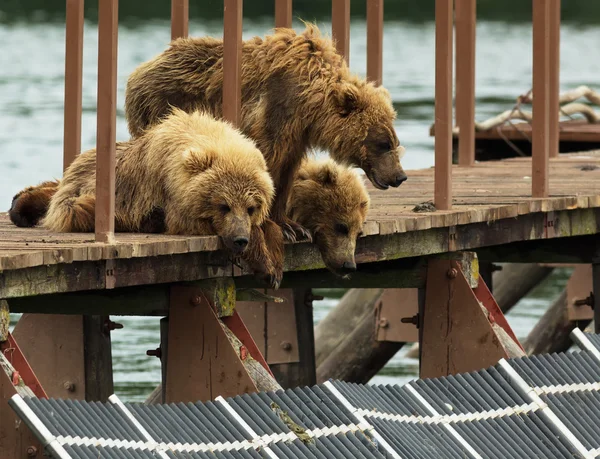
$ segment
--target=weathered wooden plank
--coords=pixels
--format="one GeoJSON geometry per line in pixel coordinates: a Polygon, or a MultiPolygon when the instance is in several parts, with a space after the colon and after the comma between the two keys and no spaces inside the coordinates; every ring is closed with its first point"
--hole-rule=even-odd
{"type": "MultiPolygon", "coordinates": [[[[562,238],[597,234],[600,227],[600,208],[555,211],[550,214],[541,212],[502,219],[502,211],[494,211],[500,219],[446,228],[433,228],[426,230],[359,238],[357,245],[356,258],[361,276],[355,275],[353,279],[365,281],[365,286],[377,286],[366,280],[385,283],[381,273],[371,274],[367,265],[378,262],[438,254],[450,251],[469,250],[531,240],[562,238]]],[[[218,251],[143,258],[113,259],[112,264],[114,287],[118,287],[198,280],[232,275],[232,269],[225,253],[218,251]]],[[[106,287],[106,261],[87,261],[16,270],[5,270],[0,273],[0,298],[11,298],[30,295],[101,289],[106,287]]],[[[350,281],[337,278],[323,270],[324,266],[319,252],[313,243],[286,244],[286,273],[282,286],[327,286],[356,287],[350,281]],[[311,271],[307,273],[292,274],[292,271],[311,271]],[[305,284],[295,284],[303,279],[307,280],[305,284]]],[[[545,253],[543,259],[531,261],[547,262],[560,261],[565,257],[569,261],[568,255],[563,251],[564,241],[558,241],[549,247],[560,255],[554,258],[545,253]]],[[[496,254],[499,260],[505,258],[511,251],[496,254]]],[[[415,287],[414,279],[407,279],[407,288],[415,287]]],[[[256,282],[240,281],[246,286],[257,286],[256,282]]],[[[582,254],[570,258],[584,257],[588,255],[582,254]]],[[[575,255],[582,251],[574,250],[575,255]]]]}

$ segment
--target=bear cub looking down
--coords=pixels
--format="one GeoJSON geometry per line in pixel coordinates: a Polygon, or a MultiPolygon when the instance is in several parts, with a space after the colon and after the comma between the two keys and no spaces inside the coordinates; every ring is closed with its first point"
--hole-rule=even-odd
{"type": "Polygon", "coordinates": [[[356,270],[355,253],[357,238],[362,235],[363,226],[369,209],[370,198],[362,179],[355,170],[338,164],[331,160],[319,161],[307,159],[303,161],[300,169],[296,175],[287,208],[288,215],[311,231],[314,241],[318,247],[326,267],[331,271],[339,275],[346,275],[356,270]]]}

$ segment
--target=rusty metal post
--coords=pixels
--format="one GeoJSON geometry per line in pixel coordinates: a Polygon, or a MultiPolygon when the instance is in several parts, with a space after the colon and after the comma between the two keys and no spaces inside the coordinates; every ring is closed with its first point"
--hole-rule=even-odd
{"type": "Polygon", "coordinates": [[[238,126],[240,122],[241,106],[241,71],[242,37],[243,0],[224,0],[224,34],[223,83],[223,115],[224,119],[238,126]]]}
{"type": "Polygon", "coordinates": [[[550,69],[549,64],[549,44],[550,0],[533,0],[533,7],[533,109],[532,132],[532,196],[539,198],[547,197],[549,193],[549,159],[548,155],[549,145],[549,129],[550,111],[556,117],[556,112],[549,104],[550,69]]]}
{"type": "Polygon", "coordinates": [[[189,0],[171,0],[171,41],[181,37],[187,37],[189,28],[189,0]]]}
{"type": "Polygon", "coordinates": [[[436,22],[435,67],[435,165],[434,204],[438,210],[450,210],[452,206],[452,85],[453,10],[453,0],[436,0],[435,7],[436,22]]]}
{"type": "Polygon", "coordinates": [[[456,0],[455,12],[456,24],[456,123],[459,128],[458,159],[458,164],[464,166],[474,165],[475,160],[475,66],[476,20],[476,0],[456,0]]]}
{"type": "Polygon", "coordinates": [[[337,51],[343,56],[349,65],[350,25],[350,0],[332,0],[332,35],[335,42],[337,51]]]}
{"type": "Polygon", "coordinates": [[[560,31],[561,15],[560,11],[561,5],[561,0],[552,0],[550,4],[549,57],[549,108],[549,158],[558,157],[559,153],[559,121],[558,112],[560,105],[559,101],[560,85],[560,31]]]}
{"type": "Polygon", "coordinates": [[[382,67],[383,55],[384,0],[367,0],[367,79],[374,82],[378,86],[382,84],[382,77],[383,71],[382,67]]]}
{"type": "Polygon", "coordinates": [[[594,323],[594,333],[599,334],[600,332],[600,262],[592,264],[592,275],[593,295],[594,323]]]}
{"type": "Polygon", "coordinates": [[[292,28],[292,0],[275,0],[275,28],[292,28]]]}
{"type": "Polygon", "coordinates": [[[65,77],[63,157],[63,172],[70,165],[80,152],[81,146],[82,89],[83,43],[84,13],[84,0],[66,0],[66,24],[65,77]]]}
{"type": "Polygon", "coordinates": [[[109,243],[114,241],[115,176],[116,115],[117,47],[118,23],[118,0],[99,0],[98,7],[98,39],[99,43],[98,54],[98,91],[97,114],[97,153],[96,178],[95,238],[97,242],[109,243]]]}

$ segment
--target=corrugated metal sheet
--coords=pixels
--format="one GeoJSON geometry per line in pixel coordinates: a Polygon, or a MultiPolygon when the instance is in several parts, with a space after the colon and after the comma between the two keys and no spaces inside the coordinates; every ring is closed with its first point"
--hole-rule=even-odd
{"type": "Polygon", "coordinates": [[[575,330],[573,336],[581,351],[504,360],[487,370],[434,379],[412,381],[404,386],[384,385],[369,386],[333,381],[312,387],[267,393],[250,394],[207,402],[148,406],[134,403],[123,404],[115,395],[106,404],[13,397],[10,404],[55,458],[271,458],[466,458],[554,458],[595,457],[600,455],[600,337],[575,330]]]}

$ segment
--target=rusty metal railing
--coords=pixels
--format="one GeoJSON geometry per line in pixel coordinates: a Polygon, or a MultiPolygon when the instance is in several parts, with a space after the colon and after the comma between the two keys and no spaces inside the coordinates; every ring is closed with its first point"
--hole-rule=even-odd
{"type": "MultiPolygon", "coordinates": [[[[459,130],[459,144],[458,159],[459,165],[468,166],[474,164],[475,156],[474,122],[475,92],[475,50],[476,0],[436,0],[436,75],[435,118],[435,181],[434,202],[437,209],[444,210],[452,209],[452,80],[453,2],[456,32],[456,117],[459,130]]],[[[559,135],[558,117],[554,114],[558,111],[559,84],[560,0],[533,0],[533,95],[532,150],[532,197],[541,198],[549,196],[549,158],[558,157],[559,135]]]]}

